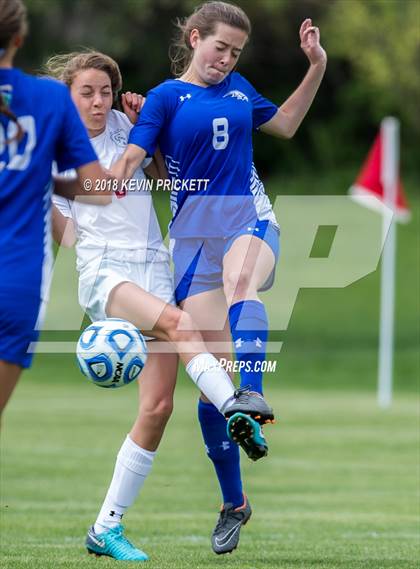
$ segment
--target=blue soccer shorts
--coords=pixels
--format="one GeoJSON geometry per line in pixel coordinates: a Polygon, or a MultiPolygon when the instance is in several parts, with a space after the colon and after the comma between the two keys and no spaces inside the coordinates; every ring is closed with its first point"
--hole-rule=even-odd
{"type": "MultiPolygon", "coordinates": [[[[178,304],[190,296],[211,290],[223,287],[223,258],[237,238],[243,235],[252,235],[261,239],[266,242],[273,252],[277,264],[280,248],[280,233],[278,227],[267,220],[255,222],[252,227],[246,226],[228,238],[184,238],[173,240],[173,247],[172,252],[175,269],[175,297],[178,304]]],[[[268,290],[273,285],[275,274],[275,265],[271,274],[260,290],[268,290]]]]}
{"type": "Polygon", "coordinates": [[[39,331],[35,329],[40,309],[41,301],[39,295],[26,294],[26,292],[6,291],[0,290],[0,359],[10,363],[16,364],[24,368],[30,367],[34,353],[28,353],[28,349],[30,344],[37,341],[39,336],[39,331]]]}

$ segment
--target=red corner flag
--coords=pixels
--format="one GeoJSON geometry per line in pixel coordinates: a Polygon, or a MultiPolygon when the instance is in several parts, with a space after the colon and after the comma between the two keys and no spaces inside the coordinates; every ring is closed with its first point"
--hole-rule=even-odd
{"type": "Polygon", "coordinates": [[[399,176],[396,191],[395,207],[388,203],[385,197],[383,179],[383,134],[381,131],[377,136],[374,143],[356,180],[349,190],[350,194],[356,197],[372,197],[377,199],[368,200],[364,199],[359,201],[361,204],[374,209],[380,209],[382,205],[377,202],[378,200],[394,210],[396,220],[403,222],[409,221],[410,217],[410,211],[399,176]]]}
{"type": "Polygon", "coordinates": [[[383,213],[382,234],[384,242],[382,254],[381,271],[380,317],[378,362],[378,404],[383,408],[390,407],[392,400],[394,338],[396,259],[397,248],[396,244],[397,230],[395,220],[407,220],[410,214],[399,177],[399,133],[400,127],[398,119],[391,117],[387,117],[382,120],[380,132],[374,143],[355,183],[350,189],[350,193],[363,205],[379,210],[383,213]]]}

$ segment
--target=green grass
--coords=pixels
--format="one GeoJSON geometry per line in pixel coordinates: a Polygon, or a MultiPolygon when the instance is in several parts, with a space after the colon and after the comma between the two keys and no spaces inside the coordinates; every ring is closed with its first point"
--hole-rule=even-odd
{"type": "MultiPolygon", "coordinates": [[[[244,481],[254,509],[253,520],[242,532],[240,549],[231,556],[218,558],[211,552],[209,539],[221,500],[212,467],[205,455],[196,418],[196,393],[182,372],[179,377],[174,415],[170,422],[152,472],[140,498],[126,516],[127,536],[151,555],[150,569],[288,569],[416,568],[420,565],[418,489],[419,473],[419,417],[418,394],[419,362],[419,285],[418,246],[420,199],[410,190],[413,222],[398,229],[397,291],[395,369],[395,401],[390,411],[379,410],[376,403],[379,290],[378,270],[343,289],[303,289],[299,293],[288,330],[274,332],[270,339],[283,341],[276,374],[266,375],[266,395],[280,416],[277,426],[266,428],[270,446],[270,457],[256,464],[243,460],[244,481]]],[[[10,569],[37,567],[43,569],[116,566],[112,560],[90,558],[82,548],[86,530],[95,518],[110,479],[117,451],[136,414],[136,387],[109,392],[86,384],[78,372],[72,355],[39,355],[32,370],[24,375],[5,414],[1,458],[1,548],[0,567],[10,569]]],[[[63,324],[65,315],[75,314],[73,331],[46,331],[43,339],[76,339],[82,315],[76,314],[74,267],[70,253],[54,285],[50,322],[63,324]]],[[[328,250],[330,235],[320,233],[319,251],[328,250]]],[[[167,203],[158,202],[159,212],[167,211],[167,203]]]]}
{"type": "MultiPolygon", "coordinates": [[[[385,413],[377,410],[373,394],[270,389],[270,399],[281,415],[280,423],[269,429],[270,457],[258,463],[243,460],[244,477],[254,510],[253,521],[243,530],[240,549],[231,556],[218,559],[209,549],[209,535],[216,520],[219,498],[210,463],[204,454],[194,411],[195,395],[193,387],[182,380],[177,392],[175,411],[151,475],[140,498],[126,517],[128,535],[151,555],[150,568],[307,568],[413,568],[418,566],[418,512],[416,495],[418,479],[418,418],[416,401],[406,394],[398,395],[392,410],[385,413]]],[[[102,391],[87,384],[74,372],[74,383],[63,381],[60,371],[55,384],[32,377],[21,383],[6,415],[2,456],[2,567],[13,569],[37,566],[42,568],[111,566],[113,561],[92,559],[83,551],[85,529],[94,519],[110,477],[115,455],[135,413],[137,388],[131,386],[117,392],[102,391]]]]}

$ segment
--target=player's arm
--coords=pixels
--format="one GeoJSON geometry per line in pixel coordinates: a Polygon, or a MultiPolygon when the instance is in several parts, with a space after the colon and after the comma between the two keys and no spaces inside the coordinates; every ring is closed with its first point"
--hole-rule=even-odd
{"type": "Polygon", "coordinates": [[[146,156],[146,150],[134,144],[128,144],[124,153],[120,159],[113,165],[110,171],[111,175],[120,180],[126,180],[132,178],[136,169],[141,165],[146,156]]]}
{"type": "Polygon", "coordinates": [[[308,111],[312,103],[320,85],[325,72],[327,61],[327,56],[325,51],[320,44],[320,36],[319,29],[313,25],[311,19],[307,19],[301,24],[300,33],[301,47],[310,62],[310,66],[306,75],[301,83],[289,98],[279,108],[276,114],[267,122],[260,127],[262,131],[268,134],[284,138],[291,138],[296,132],[308,111]]]}
{"type": "Polygon", "coordinates": [[[142,164],[147,155],[154,155],[159,135],[164,127],[166,116],[165,100],[162,96],[155,92],[151,91],[148,95],[147,100],[141,108],[141,113],[135,126],[131,129],[129,137],[129,142],[123,155],[111,168],[111,174],[119,180],[127,180],[132,178],[136,169],[142,164]]]}
{"type": "MultiPolygon", "coordinates": [[[[126,92],[122,94],[121,99],[122,107],[125,114],[133,125],[137,124],[141,111],[146,101],[146,98],[139,94],[130,92],[126,92]]],[[[168,178],[167,173],[163,158],[158,148],[148,166],[143,168],[144,172],[149,176],[155,179],[164,178],[168,178]]]]}
{"type": "Polygon", "coordinates": [[[76,242],[76,234],[73,220],[69,217],[67,217],[61,213],[59,209],[53,203],[52,208],[52,232],[54,241],[59,245],[64,247],[69,248],[73,247],[76,242]]]}
{"type": "Polygon", "coordinates": [[[111,203],[113,192],[113,177],[101,167],[97,160],[76,168],[77,179],[69,179],[61,177],[54,177],[54,193],[55,193],[67,199],[74,200],[76,199],[81,202],[97,205],[107,205],[111,203]],[[102,191],[96,191],[99,187],[102,191]]]}

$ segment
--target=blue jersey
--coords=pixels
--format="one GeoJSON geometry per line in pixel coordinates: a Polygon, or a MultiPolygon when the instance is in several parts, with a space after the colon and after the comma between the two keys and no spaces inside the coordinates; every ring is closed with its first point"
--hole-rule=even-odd
{"type": "Polygon", "coordinates": [[[170,177],[191,182],[188,189],[175,189],[171,194],[173,218],[171,225],[171,237],[228,237],[247,225],[255,224],[256,220],[274,218],[269,202],[253,165],[252,135],[254,130],[271,119],[277,111],[277,106],[260,95],[247,80],[234,71],[219,84],[203,87],[178,80],[168,80],[150,91],[138,122],[130,133],[129,142],[144,148],[151,156],[158,145],[163,153],[170,177]]]}
{"type": "Polygon", "coordinates": [[[97,159],[66,86],[54,80],[37,78],[27,75],[16,69],[1,69],[0,71],[0,91],[8,103],[10,109],[17,117],[24,132],[24,137],[18,144],[15,140],[5,145],[5,139],[12,139],[16,133],[16,124],[0,113],[0,293],[5,294],[12,291],[42,297],[43,270],[44,262],[51,257],[50,243],[51,171],[53,160],[57,161],[59,171],[79,167],[97,159]]]}

